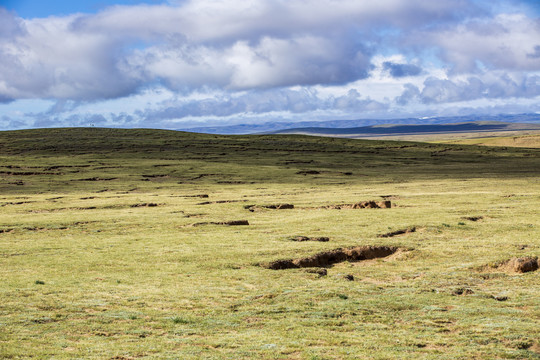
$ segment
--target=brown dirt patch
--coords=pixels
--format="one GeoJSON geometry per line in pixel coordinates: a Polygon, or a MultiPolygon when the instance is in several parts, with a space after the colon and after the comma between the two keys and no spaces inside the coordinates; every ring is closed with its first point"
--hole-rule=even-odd
{"type": "Polygon", "coordinates": [[[498,267],[502,269],[511,272],[520,273],[524,273],[528,272],[535,271],[539,268],[538,257],[517,257],[509,260],[498,267]]]}
{"type": "Polygon", "coordinates": [[[221,181],[217,181],[217,184],[230,184],[234,185],[245,184],[253,184],[256,182],[250,182],[238,180],[225,180],[221,181]]]}
{"type": "MultiPolygon", "coordinates": [[[[208,214],[202,213],[191,213],[187,214],[184,214],[184,217],[187,218],[198,218],[206,216],[208,214]]],[[[183,213],[181,210],[180,213],[183,213]]]]}
{"type": "Polygon", "coordinates": [[[2,207],[10,205],[21,205],[30,203],[34,203],[34,201],[24,201],[20,202],[9,202],[1,204],[0,207],[2,207]]]}
{"type": "Polygon", "coordinates": [[[140,207],[155,207],[160,206],[156,203],[141,203],[139,204],[134,204],[129,206],[133,208],[140,207]]]}
{"type": "Polygon", "coordinates": [[[329,242],[327,241],[331,240],[327,237],[315,237],[299,236],[295,236],[288,239],[299,242],[308,241],[329,242]]]}
{"type": "Polygon", "coordinates": [[[248,220],[234,220],[232,221],[228,221],[219,223],[220,225],[237,226],[245,226],[249,225],[249,224],[248,220]]]}
{"type": "Polygon", "coordinates": [[[383,234],[378,235],[377,237],[384,238],[392,237],[400,235],[412,233],[417,231],[416,227],[409,227],[409,228],[397,230],[397,231],[390,232],[383,234]]]}
{"type": "Polygon", "coordinates": [[[294,209],[294,205],[292,204],[278,204],[276,205],[269,205],[263,206],[264,208],[271,209],[275,209],[279,210],[286,209],[294,209]]]}
{"type": "Polygon", "coordinates": [[[496,262],[481,266],[475,268],[475,270],[482,272],[489,272],[486,274],[480,275],[485,279],[490,279],[497,275],[495,274],[488,274],[493,272],[519,273],[523,273],[530,272],[538,270],[540,266],[539,260],[537,256],[526,256],[524,257],[515,257],[507,260],[501,261],[496,262]]]}
{"type": "Polygon", "coordinates": [[[13,231],[15,229],[9,228],[7,229],[0,229],[0,234],[5,233],[9,233],[13,231]]]}
{"type": "Polygon", "coordinates": [[[169,178],[170,176],[171,175],[163,174],[150,174],[146,175],[142,175],[143,178],[151,178],[149,179],[156,178],[169,178]]]}
{"type": "Polygon", "coordinates": [[[345,204],[331,205],[320,207],[320,209],[339,209],[337,210],[346,209],[380,209],[391,208],[392,204],[390,200],[385,200],[383,201],[365,201],[357,203],[349,204],[345,204]]]}
{"type": "Polygon", "coordinates": [[[196,204],[197,205],[204,205],[217,204],[228,203],[243,202],[247,202],[247,200],[220,200],[216,201],[208,201],[196,204]]]}
{"type": "Polygon", "coordinates": [[[0,171],[0,175],[19,176],[26,176],[45,175],[62,175],[61,173],[51,172],[23,172],[19,171],[17,172],[7,171],[2,171],[1,173],[0,171]]]}
{"type": "Polygon", "coordinates": [[[26,227],[22,228],[25,230],[32,231],[46,231],[65,230],[69,230],[69,227],[65,226],[61,226],[63,227],[52,228],[34,227],[26,227]]]}
{"type": "Polygon", "coordinates": [[[118,179],[116,178],[107,178],[93,177],[91,178],[77,179],[71,181],[110,181],[118,179]]]}
{"type": "Polygon", "coordinates": [[[319,275],[319,277],[327,276],[328,273],[326,269],[322,268],[318,268],[312,269],[310,268],[306,270],[307,273],[311,273],[319,275]]]}
{"type": "Polygon", "coordinates": [[[206,225],[216,225],[237,226],[248,226],[249,224],[248,220],[231,220],[233,221],[215,222],[202,222],[196,223],[189,225],[186,226],[188,227],[194,227],[206,225]]]}
{"type": "Polygon", "coordinates": [[[293,160],[286,160],[282,163],[286,165],[293,164],[311,164],[315,162],[312,160],[307,161],[293,160]]]}
{"type": "Polygon", "coordinates": [[[201,174],[189,180],[197,180],[205,177],[214,176],[221,176],[221,174],[216,174],[208,173],[204,173],[206,174],[201,174]]]}
{"type": "Polygon", "coordinates": [[[294,209],[294,205],[292,204],[274,204],[272,205],[248,205],[244,206],[244,208],[252,212],[261,210],[262,209],[270,209],[279,210],[290,209],[294,209]]]}
{"type": "Polygon", "coordinates": [[[381,246],[358,246],[360,247],[344,248],[346,249],[341,248],[325,252],[322,252],[309,257],[295,259],[281,260],[274,261],[264,265],[263,266],[269,269],[276,270],[295,268],[320,267],[328,267],[334,264],[346,261],[354,262],[359,261],[386,257],[396,252],[398,249],[397,247],[381,246]]]}
{"type": "Polygon", "coordinates": [[[472,216],[470,217],[462,217],[462,219],[475,222],[483,219],[485,217],[481,216],[472,216]]]}
{"type": "Polygon", "coordinates": [[[453,291],[452,294],[457,296],[470,295],[474,294],[474,291],[468,288],[458,288],[453,291]]]}

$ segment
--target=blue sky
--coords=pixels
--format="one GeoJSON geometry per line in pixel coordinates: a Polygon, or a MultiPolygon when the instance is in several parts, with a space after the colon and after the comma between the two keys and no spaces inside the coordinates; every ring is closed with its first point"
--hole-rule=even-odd
{"type": "Polygon", "coordinates": [[[380,0],[376,1],[340,0],[267,0],[71,1],[0,0],[0,130],[41,127],[86,126],[176,128],[284,121],[421,117],[511,113],[540,113],[540,2],[512,0],[380,0]]]}

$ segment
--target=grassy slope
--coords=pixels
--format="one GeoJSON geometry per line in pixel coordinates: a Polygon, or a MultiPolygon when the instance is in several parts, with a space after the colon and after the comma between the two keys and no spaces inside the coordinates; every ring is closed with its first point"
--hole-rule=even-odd
{"type": "Polygon", "coordinates": [[[492,146],[515,147],[540,148],[540,134],[533,134],[507,134],[506,136],[502,135],[498,136],[494,134],[490,137],[481,137],[465,139],[455,140],[446,140],[442,142],[449,143],[458,144],[477,145],[492,146]]]}
{"type": "Polygon", "coordinates": [[[291,136],[213,136],[149,130],[51,129],[0,133],[0,261],[0,358],[17,358],[209,358],[328,359],[339,358],[539,358],[539,272],[518,275],[480,268],[514,256],[539,255],[540,242],[540,150],[531,149],[502,149],[476,146],[352,140],[291,136]],[[323,278],[300,269],[272,271],[258,265],[275,259],[297,257],[343,246],[381,244],[399,246],[410,250],[386,259],[334,265],[323,278]],[[393,209],[323,210],[317,206],[381,199],[382,195],[393,195],[393,209]],[[244,204],[293,203],[296,209],[248,212],[244,204]],[[294,235],[329,236],[330,243],[292,242],[287,238],[294,235]],[[231,227],[216,225],[188,226],[198,222],[213,222],[247,219],[251,226],[231,227]],[[382,239],[376,235],[414,225],[421,229],[415,233],[382,239]],[[470,288],[474,294],[458,296],[452,293],[459,288],[470,288]],[[464,216],[484,216],[479,222],[464,220],[464,216]],[[321,172],[313,175],[297,174],[307,169],[321,172]],[[345,274],[355,275],[355,282],[343,280],[345,274]],[[508,296],[508,301],[496,301],[492,296],[508,296]],[[202,201],[235,201],[200,205],[202,201]],[[147,203],[159,205],[154,207],[131,207],[147,203]],[[191,196],[209,194],[208,200],[191,196]]]}

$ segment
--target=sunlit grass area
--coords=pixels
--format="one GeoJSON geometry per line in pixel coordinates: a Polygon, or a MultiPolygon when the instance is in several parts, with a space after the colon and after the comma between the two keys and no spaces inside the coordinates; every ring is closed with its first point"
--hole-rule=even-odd
{"type": "Polygon", "coordinates": [[[540,244],[540,150],[405,142],[351,140],[296,136],[215,136],[151,130],[51,129],[0,133],[0,358],[191,359],[295,359],[420,358],[424,359],[489,358],[535,359],[540,357],[539,271],[517,272],[500,265],[511,258],[538,257],[540,244]],[[390,256],[358,261],[342,261],[326,267],[326,276],[316,268],[268,269],[267,264],[276,260],[297,259],[356,246],[386,246],[400,249],[390,256]],[[391,202],[391,208],[338,208],[371,200],[391,202]],[[328,237],[328,241],[292,241],[299,236],[310,238],[328,237]],[[387,237],[380,236],[410,228],[415,230],[387,237]],[[290,204],[294,208],[272,209],[278,204],[290,204]],[[226,225],[243,219],[250,225],[226,225]]]}

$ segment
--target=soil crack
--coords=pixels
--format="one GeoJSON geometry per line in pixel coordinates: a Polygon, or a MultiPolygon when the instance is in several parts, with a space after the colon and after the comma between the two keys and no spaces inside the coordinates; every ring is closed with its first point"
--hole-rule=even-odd
{"type": "Polygon", "coordinates": [[[339,209],[337,210],[346,209],[363,209],[367,208],[376,209],[380,209],[391,208],[392,204],[390,200],[386,200],[382,201],[365,201],[357,203],[350,204],[346,204],[330,205],[319,207],[319,209],[339,209]]]}
{"type": "Polygon", "coordinates": [[[249,225],[249,224],[248,220],[231,220],[233,221],[215,222],[202,222],[191,224],[184,227],[194,227],[206,225],[216,225],[237,226],[245,226],[249,225]]]}
{"type": "Polygon", "coordinates": [[[416,232],[417,228],[415,227],[408,227],[410,228],[401,229],[396,231],[390,232],[383,234],[378,235],[377,237],[381,238],[385,238],[392,237],[400,235],[405,234],[416,232]]]}
{"type": "Polygon", "coordinates": [[[316,254],[312,256],[303,258],[282,260],[277,260],[263,265],[263,267],[274,270],[297,268],[320,267],[328,267],[334,264],[347,261],[353,262],[386,257],[395,253],[398,249],[397,247],[385,246],[357,246],[359,247],[345,248],[346,249],[341,248],[316,254]]]}
{"type": "Polygon", "coordinates": [[[308,241],[329,242],[327,241],[331,240],[327,237],[316,237],[298,236],[293,236],[295,237],[291,237],[290,240],[299,242],[308,241]]]}

